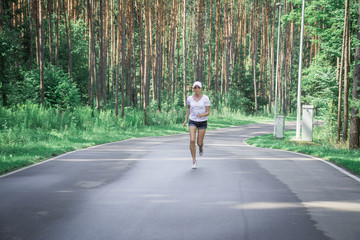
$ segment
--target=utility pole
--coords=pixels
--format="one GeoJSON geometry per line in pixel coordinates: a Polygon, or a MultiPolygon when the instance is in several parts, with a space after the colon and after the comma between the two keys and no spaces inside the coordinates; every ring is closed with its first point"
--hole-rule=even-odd
{"type": "Polygon", "coordinates": [[[300,128],[301,108],[301,88],[302,68],[302,58],[303,40],[304,24],[304,20],[305,4],[305,0],[303,0],[302,7],[302,14],[301,29],[300,44],[299,63],[298,80],[298,84],[297,103],[297,114],[296,133],[296,139],[300,139],[300,128]]]}
{"type": "Polygon", "coordinates": [[[278,32],[277,47],[277,51],[276,68],[276,75],[275,80],[276,78],[275,89],[275,98],[274,115],[274,127],[273,136],[277,135],[276,134],[276,127],[277,109],[277,101],[278,83],[278,76],[279,58],[279,54],[280,36],[280,27],[281,11],[281,7],[284,5],[280,2],[275,5],[278,6],[279,6],[279,11],[278,28],[278,32]]]}

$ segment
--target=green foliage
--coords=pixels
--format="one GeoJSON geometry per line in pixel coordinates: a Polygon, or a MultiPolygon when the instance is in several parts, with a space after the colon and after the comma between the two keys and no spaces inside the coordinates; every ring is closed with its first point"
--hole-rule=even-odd
{"type": "MultiPolygon", "coordinates": [[[[7,94],[8,99],[9,98],[8,93],[10,93],[13,85],[14,85],[19,77],[19,69],[20,61],[24,54],[21,50],[21,42],[19,36],[20,32],[15,29],[10,28],[5,24],[0,32],[0,92],[7,94]]],[[[8,102],[3,102],[3,105],[8,105],[12,103],[10,98],[8,102]]]]}
{"type": "MultiPolygon", "coordinates": [[[[125,118],[114,118],[114,111],[106,110],[99,112],[88,107],[78,107],[70,111],[60,111],[55,108],[45,108],[39,105],[28,102],[28,103],[9,108],[0,107],[0,174],[26,166],[65,152],[107,142],[113,142],[136,137],[153,136],[162,136],[170,134],[187,133],[187,129],[182,126],[185,116],[186,107],[172,107],[171,110],[158,112],[155,107],[154,101],[148,110],[148,116],[149,126],[143,126],[143,110],[130,107],[125,108],[125,118]]],[[[213,109],[209,117],[209,129],[253,123],[267,119],[253,119],[239,113],[235,113],[227,109],[220,111],[213,109]]]]}
{"type": "MultiPolygon", "coordinates": [[[[147,123],[149,126],[164,125],[179,124],[183,123],[184,119],[185,119],[186,109],[180,101],[182,99],[181,94],[177,94],[175,97],[174,101],[171,101],[170,105],[168,110],[164,109],[160,112],[158,110],[158,102],[156,101],[151,101],[149,106],[146,111],[147,123]]],[[[162,105],[162,106],[166,106],[166,102],[165,101],[162,105]]],[[[166,100],[166,98],[163,99],[166,100]]]]}
{"type": "MultiPolygon", "coordinates": [[[[86,104],[88,97],[88,75],[89,71],[88,60],[89,45],[88,38],[84,37],[84,33],[88,30],[85,24],[82,20],[76,22],[72,22],[71,28],[71,33],[72,49],[71,53],[73,65],[72,67],[73,71],[73,80],[79,90],[79,92],[81,103],[86,104]]],[[[64,64],[62,68],[67,72],[67,59],[66,61],[66,67],[64,64]]],[[[64,45],[62,51],[66,52],[67,50],[64,45]]]]}
{"type": "MultiPolygon", "coordinates": [[[[44,72],[44,80],[45,84],[44,88],[45,92],[45,102],[47,106],[56,107],[63,110],[67,109],[71,109],[78,105],[80,97],[78,88],[74,82],[69,78],[67,73],[60,69],[54,66],[49,67],[45,67],[44,72]]],[[[24,81],[19,85],[17,98],[19,102],[23,102],[30,101],[34,103],[40,103],[40,90],[39,81],[40,77],[38,69],[34,69],[29,71],[22,71],[24,81]]]]}
{"type": "Polygon", "coordinates": [[[252,107],[252,100],[248,98],[240,91],[238,91],[231,89],[228,94],[226,92],[223,98],[219,97],[220,101],[219,102],[219,107],[222,108],[228,108],[232,111],[238,111],[244,113],[251,113],[252,107]]]}
{"type": "Polygon", "coordinates": [[[302,92],[303,96],[302,101],[303,104],[309,104],[314,105],[320,115],[327,114],[329,110],[331,102],[335,99],[338,93],[338,87],[336,81],[336,69],[334,69],[324,55],[319,54],[315,60],[317,61],[311,65],[311,66],[303,71],[302,84],[302,92]]]}

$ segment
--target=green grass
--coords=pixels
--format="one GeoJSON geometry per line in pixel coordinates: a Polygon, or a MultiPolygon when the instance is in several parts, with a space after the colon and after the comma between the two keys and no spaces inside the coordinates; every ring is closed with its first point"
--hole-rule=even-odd
{"type": "MultiPolygon", "coordinates": [[[[185,114],[185,108],[173,109],[168,112],[149,111],[147,119],[149,126],[142,126],[143,111],[127,108],[123,119],[114,117],[114,112],[110,110],[98,112],[85,107],[79,108],[72,111],[60,112],[55,109],[45,109],[33,104],[27,104],[16,108],[7,109],[0,107],[0,175],[11,171],[40,162],[63,153],[100,144],[134,138],[153,136],[162,136],[189,132],[186,128],[182,126],[185,114]]],[[[290,140],[296,135],[294,131],[285,132],[285,138],[280,140],[275,138],[271,134],[248,139],[248,143],[256,146],[300,152],[326,159],[346,168],[355,173],[360,175],[360,150],[349,150],[345,147],[332,144],[328,142],[329,137],[325,129],[314,128],[314,142],[295,142],[290,140]]],[[[209,118],[208,130],[214,129],[263,122],[273,122],[273,117],[254,117],[232,112],[225,109],[220,112],[213,109],[209,118]]]]}
{"type": "MultiPolygon", "coordinates": [[[[33,104],[28,104],[9,109],[0,108],[0,174],[4,174],[20,168],[40,162],[63,153],[100,144],[134,138],[153,136],[161,136],[188,132],[187,128],[182,126],[185,116],[185,109],[180,109],[162,112],[152,111],[148,113],[148,126],[143,126],[142,121],[143,115],[142,111],[130,108],[126,109],[124,118],[115,118],[113,111],[92,112],[91,109],[84,107],[71,111],[61,112],[55,109],[45,109],[33,104]]],[[[247,124],[260,122],[273,121],[272,118],[263,117],[255,118],[232,112],[225,110],[221,112],[212,110],[209,120],[209,129],[213,129],[247,124]]]]}
{"type": "Polygon", "coordinates": [[[256,137],[246,140],[247,143],[258,147],[268,148],[279,149],[303,153],[314,156],[319,157],[323,159],[328,160],[338,165],[347,169],[355,174],[360,175],[360,150],[350,150],[343,146],[330,143],[328,134],[326,132],[326,127],[316,127],[313,134],[314,137],[312,142],[293,141],[296,135],[296,131],[285,131],[283,139],[279,139],[275,138],[272,134],[261,136],[256,137]]]}

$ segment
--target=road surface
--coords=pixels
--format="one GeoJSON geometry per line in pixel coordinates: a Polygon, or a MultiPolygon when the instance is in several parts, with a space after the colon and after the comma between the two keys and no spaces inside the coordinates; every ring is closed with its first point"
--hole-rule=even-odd
{"type": "Polygon", "coordinates": [[[208,131],[205,138],[204,155],[198,158],[198,169],[191,169],[192,163],[188,146],[189,136],[185,134],[163,137],[154,137],[135,139],[102,145],[62,155],[46,162],[0,178],[0,240],[123,240],[167,240],[171,239],[188,240],[233,240],[323,240],[327,239],[346,240],[360,240],[360,183],[357,178],[346,174],[320,160],[308,156],[282,151],[257,148],[248,145],[242,141],[249,137],[272,132],[272,124],[256,124],[208,131]]]}

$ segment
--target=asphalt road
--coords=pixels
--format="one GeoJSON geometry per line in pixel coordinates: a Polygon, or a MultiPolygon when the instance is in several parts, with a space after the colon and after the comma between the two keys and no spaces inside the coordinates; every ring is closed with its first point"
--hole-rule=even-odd
{"type": "Polygon", "coordinates": [[[311,157],[283,151],[256,148],[246,145],[243,140],[251,136],[272,132],[272,124],[258,124],[208,131],[205,138],[204,156],[198,158],[198,170],[191,169],[192,163],[188,146],[189,136],[185,134],[166,137],[156,137],[137,139],[102,145],[66,154],[41,164],[0,178],[0,240],[123,240],[153,239],[158,240],[210,240],[214,239],[229,240],[320,240],[327,239],[360,240],[360,183],[358,178],[352,177],[317,159],[311,157]]]}

